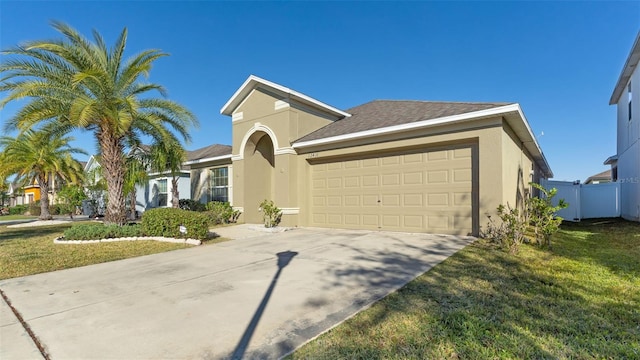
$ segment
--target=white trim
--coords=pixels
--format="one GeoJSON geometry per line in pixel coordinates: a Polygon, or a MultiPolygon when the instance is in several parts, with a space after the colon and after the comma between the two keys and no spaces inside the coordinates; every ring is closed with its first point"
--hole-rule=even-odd
{"type": "Polygon", "coordinates": [[[229,204],[233,204],[233,166],[231,165],[227,165],[227,170],[228,182],[227,186],[228,196],[228,200],[229,204]]]}
{"type": "Polygon", "coordinates": [[[390,134],[438,125],[453,123],[471,120],[480,117],[502,114],[506,112],[515,111],[520,107],[516,104],[467,113],[409,123],[380,128],[351,133],[313,140],[293,143],[292,148],[302,148],[316,145],[320,145],[375,136],[390,134]]]}
{"type": "Polygon", "coordinates": [[[228,159],[232,158],[232,154],[227,154],[229,155],[224,155],[207,158],[197,159],[189,161],[183,162],[182,165],[190,165],[207,162],[228,159]]]}
{"type": "Polygon", "coordinates": [[[300,210],[300,208],[299,207],[296,207],[292,208],[280,208],[280,211],[281,209],[283,215],[290,215],[299,214],[300,210]]]}
{"type": "Polygon", "coordinates": [[[293,147],[283,147],[285,148],[280,148],[276,150],[274,150],[274,155],[278,155],[287,154],[297,155],[297,153],[293,147]]]}
{"type": "Polygon", "coordinates": [[[274,103],[274,110],[279,110],[287,108],[290,108],[290,104],[288,101],[284,100],[276,100],[274,103]]]}
{"type": "MultiPolygon", "coordinates": [[[[330,144],[352,140],[361,139],[377,136],[386,135],[424,128],[440,125],[450,124],[474,120],[493,116],[506,115],[509,113],[517,113],[522,121],[528,136],[528,138],[522,139],[523,143],[533,143],[540,158],[543,162],[548,174],[553,175],[547,161],[518,103],[503,106],[461,114],[397,125],[335,136],[313,140],[298,142],[292,144],[293,149],[299,149],[313,146],[330,144]]],[[[530,152],[535,155],[534,150],[530,152]]]]}
{"type": "Polygon", "coordinates": [[[243,112],[239,112],[232,114],[232,122],[239,121],[243,119],[243,112]]]}
{"type": "Polygon", "coordinates": [[[233,161],[244,160],[244,153],[246,145],[250,137],[256,132],[261,131],[266,133],[271,139],[273,145],[274,151],[274,155],[281,150],[278,146],[277,138],[274,132],[269,127],[262,124],[258,122],[256,122],[253,127],[246,132],[244,137],[241,143],[240,150],[240,154],[233,155],[232,159],[233,161]]]}
{"type": "Polygon", "coordinates": [[[279,91],[284,93],[295,99],[300,101],[322,109],[339,117],[349,117],[352,115],[345,112],[294,90],[258,77],[254,75],[250,75],[240,87],[224,105],[219,112],[225,115],[232,115],[233,110],[237,108],[242,100],[247,97],[248,94],[259,85],[279,91]]]}
{"type": "MultiPolygon", "coordinates": [[[[171,171],[165,171],[163,172],[152,172],[147,175],[150,176],[154,176],[163,175],[167,175],[163,178],[170,179],[172,178],[171,173],[171,171]]],[[[184,175],[190,175],[190,171],[186,170],[181,170],[180,169],[179,174],[184,175]]]]}

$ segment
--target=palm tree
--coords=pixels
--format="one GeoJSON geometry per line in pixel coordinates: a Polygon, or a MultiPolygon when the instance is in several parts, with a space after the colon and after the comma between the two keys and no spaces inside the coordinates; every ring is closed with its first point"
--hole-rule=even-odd
{"type": "Polygon", "coordinates": [[[76,182],[82,177],[82,165],[70,156],[75,153],[87,154],[81,149],[71,147],[70,143],[75,138],[67,136],[59,136],[54,133],[37,132],[32,130],[28,130],[15,137],[4,136],[0,138],[0,164],[0,178],[15,174],[21,179],[30,183],[36,183],[40,186],[41,197],[40,201],[41,211],[39,219],[48,220],[52,218],[49,211],[48,191],[53,178],[57,176],[67,181],[76,182]]]}
{"type": "Polygon", "coordinates": [[[152,97],[154,91],[165,96],[165,89],[158,84],[140,82],[140,77],[147,77],[155,59],[169,55],[158,50],[145,50],[126,60],[123,59],[128,29],[122,31],[113,48],[109,49],[98,32],[93,32],[94,42],[88,40],[68,25],[55,21],[52,26],[64,36],[62,40],[33,41],[3,52],[13,57],[0,66],[0,92],[5,91],[9,93],[0,103],[0,109],[10,102],[21,99],[28,100],[8,122],[6,128],[25,130],[36,126],[60,134],[65,134],[74,129],[90,130],[96,138],[102,158],[102,167],[108,190],[108,202],[105,217],[105,223],[124,224],[126,220],[123,188],[126,169],[123,155],[127,142],[137,142],[145,134],[158,143],[173,141],[178,142],[176,134],[189,142],[188,127],[197,125],[197,120],[189,110],[175,102],[162,98],[152,97]]]}
{"type": "Polygon", "coordinates": [[[168,141],[170,142],[158,143],[152,145],[150,153],[151,157],[151,166],[152,170],[160,172],[169,172],[172,178],[171,184],[172,200],[172,208],[179,208],[179,199],[178,182],[181,170],[182,163],[186,160],[186,152],[180,143],[176,141],[168,141]]]}

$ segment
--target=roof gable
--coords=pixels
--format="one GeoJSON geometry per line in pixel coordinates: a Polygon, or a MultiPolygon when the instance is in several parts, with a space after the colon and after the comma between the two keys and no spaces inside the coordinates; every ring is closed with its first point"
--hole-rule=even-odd
{"type": "Polygon", "coordinates": [[[231,156],[232,152],[232,147],[228,145],[217,144],[213,144],[208,146],[191,151],[187,151],[187,162],[192,162],[192,161],[225,156],[231,156]]]}
{"type": "Polygon", "coordinates": [[[225,115],[231,116],[235,110],[250,93],[255,89],[259,87],[263,88],[281,95],[284,97],[289,98],[306,105],[341,118],[351,116],[350,114],[296,91],[253,75],[250,75],[247,79],[233,95],[224,105],[219,112],[225,115]]]}

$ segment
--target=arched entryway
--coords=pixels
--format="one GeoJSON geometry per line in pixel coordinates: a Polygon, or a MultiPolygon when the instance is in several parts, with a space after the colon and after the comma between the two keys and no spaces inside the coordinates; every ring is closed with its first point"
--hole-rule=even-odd
{"type": "Polygon", "coordinates": [[[263,221],[262,214],[258,210],[260,203],[266,199],[273,199],[273,181],[275,164],[274,145],[270,136],[266,133],[262,131],[256,131],[247,139],[244,149],[244,192],[245,196],[244,211],[245,222],[250,223],[260,223],[263,221]]]}

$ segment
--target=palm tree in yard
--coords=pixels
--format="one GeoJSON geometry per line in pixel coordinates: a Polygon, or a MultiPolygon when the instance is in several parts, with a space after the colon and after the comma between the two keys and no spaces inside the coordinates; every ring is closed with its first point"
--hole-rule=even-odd
{"type": "Polygon", "coordinates": [[[49,209],[48,191],[53,178],[58,177],[70,182],[77,182],[82,176],[83,172],[82,165],[70,156],[75,153],[86,154],[83,150],[71,147],[70,143],[74,138],[66,136],[60,136],[50,133],[28,130],[15,137],[4,136],[0,138],[0,178],[10,175],[17,175],[21,179],[29,183],[37,183],[40,188],[41,196],[40,203],[41,209],[40,220],[48,220],[52,218],[49,209]]]}
{"type": "Polygon", "coordinates": [[[53,27],[64,37],[60,40],[33,41],[3,52],[12,57],[0,65],[0,90],[9,93],[0,103],[0,109],[10,102],[22,99],[28,100],[7,123],[7,130],[16,129],[23,130],[38,127],[57,134],[64,134],[74,129],[80,129],[92,132],[96,138],[102,158],[102,167],[108,190],[108,202],[105,217],[105,223],[125,224],[126,219],[123,187],[126,169],[124,153],[126,144],[139,141],[142,136],[148,136],[158,143],[179,142],[176,134],[186,141],[190,139],[188,128],[197,125],[197,121],[192,113],[177,103],[163,98],[151,97],[154,92],[165,95],[164,88],[157,84],[141,82],[141,78],[148,76],[152,65],[158,58],[169,55],[158,50],[145,50],[125,60],[123,56],[127,37],[126,27],[122,32],[111,49],[107,47],[101,35],[94,30],[92,42],[67,25],[59,22],[54,22],[53,27]]]}
{"type": "Polygon", "coordinates": [[[170,141],[171,142],[157,143],[151,146],[150,156],[151,160],[151,167],[154,171],[163,172],[169,172],[172,178],[171,182],[172,204],[172,208],[179,208],[179,200],[178,181],[180,176],[182,164],[186,159],[186,153],[180,142],[170,141]]]}

